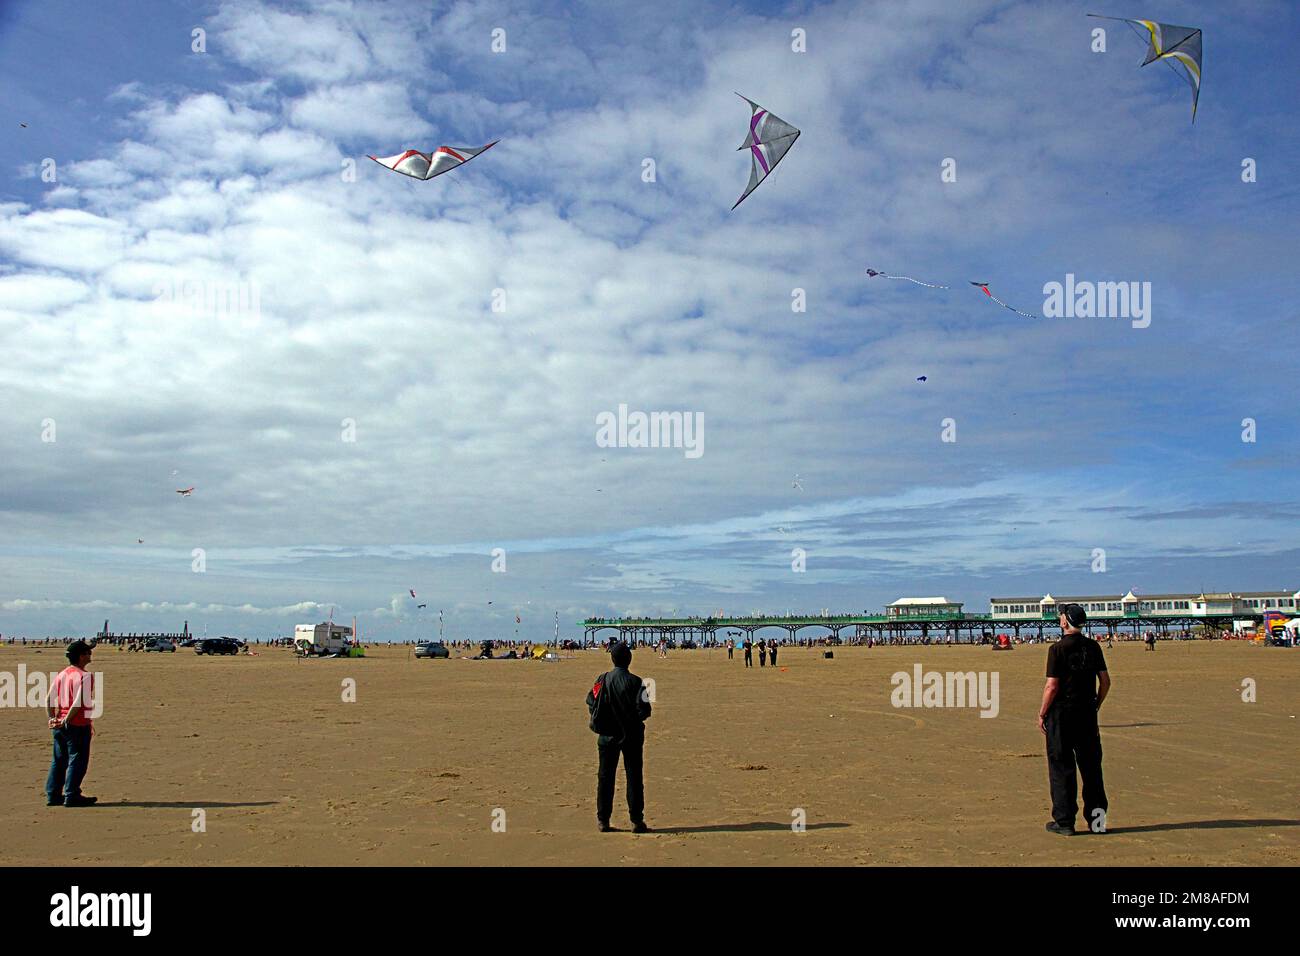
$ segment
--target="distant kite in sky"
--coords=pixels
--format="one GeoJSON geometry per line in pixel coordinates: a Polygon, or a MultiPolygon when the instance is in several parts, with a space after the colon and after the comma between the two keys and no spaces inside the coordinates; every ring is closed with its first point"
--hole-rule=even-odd
{"type": "Polygon", "coordinates": [[[144,543],[142,539],[137,539],[137,543],[139,544],[143,544],[144,543]]]}
{"type": "Polygon", "coordinates": [[[418,180],[429,180],[466,163],[478,155],[496,145],[498,140],[478,148],[440,146],[431,153],[425,153],[410,149],[398,155],[382,158],[371,155],[367,157],[393,171],[418,180]]]}
{"type": "Polygon", "coordinates": [[[21,123],[19,124],[21,128],[27,128],[27,124],[25,123],[21,123]]]}
{"type": "MultiPolygon", "coordinates": [[[[925,287],[946,290],[949,286],[921,281],[908,276],[886,274],[873,269],[867,269],[866,274],[869,278],[879,277],[889,279],[903,279],[925,287]]],[[[993,295],[988,288],[989,283],[983,282],[971,281],[970,284],[982,290],[989,299],[1006,309],[1028,318],[1035,318],[1039,317],[1014,308],[993,295]]],[[[920,377],[916,381],[925,381],[925,377],[920,377]]]]}
{"type": "Polygon", "coordinates": [[[186,497],[191,496],[194,490],[194,485],[186,489],[178,489],[176,493],[186,497]]]}
{"type": "Polygon", "coordinates": [[[417,607],[418,608],[422,609],[427,607],[427,604],[418,604],[417,607]]]}
{"type": "Polygon", "coordinates": [[[927,380],[927,376],[923,375],[922,376],[918,376],[916,380],[918,382],[926,382],[927,380]]]}
{"type": "Polygon", "coordinates": [[[750,149],[751,171],[749,182],[743,194],[733,206],[733,210],[768,176],[795,143],[801,131],[777,117],[737,92],[750,105],[752,110],[748,136],[738,150],[750,149]]]}
{"type": "Polygon", "coordinates": [[[940,285],[927,282],[916,279],[909,276],[897,275],[889,275],[869,268],[866,272],[867,277],[880,277],[893,280],[905,280],[929,288],[948,289],[948,286],[940,285]]]}
{"type": "Polygon", "coordinates": [[[416,595],[413,589],[408,589],[411,596],[414,600],[416,597],[416,595]]]}
{"type": "Polygon", "coordinates": [[[1182,76],[1191,85],[1193,96],[1191,121],[1195,122],[1201,79],[1202,51],[1202,31],[1198,28],[1164,24],[1149,20],[1122,18],[1090,14],[1090,17],[1127,22],[1142,37],[1148,41],[1147,55],[1142,66],[1161,59],[1178,75],[1182,76]]]}
{"type": "Polygon", "coordinates": [[[800,482],[800,477],[797,473],[792,481],[792,488],[802,491],[804,490],[800,482]]]}
{"type": "Polygon", "coordinates": [[[971,281],[971,285],[975,286],[983,291],[986,296],[999,305],[1019,315],[1029,318],[1040,318],[1038,316],[1023,312],[1009,305],[996,297],[989,291],[987,282],[981,282],[971,281]]]}

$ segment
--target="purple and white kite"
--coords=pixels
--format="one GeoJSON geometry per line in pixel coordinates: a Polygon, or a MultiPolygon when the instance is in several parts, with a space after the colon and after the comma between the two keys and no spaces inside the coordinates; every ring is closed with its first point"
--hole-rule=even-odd
{"type": "Polygon", "coordinates": [[[801,131],[777,117],[741,94],[736,93],[750,105],[752,110],[748,137],[737,150],[750,150],[751,174],[746,190],[733,206],[733,210],[768,176],[790,149],[799,136],[801,131]]]}
{"type": "Polygon", "coordinates": [[[367,157],[393,171],[418,180],[426,181],[466,163],[478,155],[496,145],[498,140],[479,148],[472,148],[441,146],[429,154],[411,149],[394,156],[382,158],[371,155],[367,157]]]}

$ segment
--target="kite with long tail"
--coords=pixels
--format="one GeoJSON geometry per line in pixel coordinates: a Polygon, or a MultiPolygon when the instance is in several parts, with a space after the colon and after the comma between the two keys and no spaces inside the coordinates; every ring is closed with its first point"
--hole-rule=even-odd
{"type": "Polygon", "coordinates": [[[1009,305],[990,293],[987,282],[981,282],[971,281],[971,285],[975,286],[981,289],[988,298],[1002,307],[1019,315],[1029,318],[1039,318],[1039,316],[1023,312],[1009,305]]]}
{"type": "Polygon", "coordinates": [[[924,287],[940,289],[948,289],[948,286],[935,284],[923,281],[909,276],[897,275],[891,275],[880,272],[873,269],[867,269],[866,274],[869,277],[879,277],[894,280],[905,280],[924,287]]]}
{"type": "MultiPolygon", "coordinates": [[[[924,287],[945,290],[949,289],[949,286],[923,281],[909,276],[888,274],[870,268],[866,270],[866,275],[871,278],[895,279],[908,281],[924,287]]],[[[970,285],[980,289],[992,301],[1002,307],[1019,315],[1029,318],[1039,318],[1039,316],[1023,312],[1009,305],[991,293],[988,282],[970,281],[970,285]]]]}
{"type": "Polygon", "coordinates": [[[1123,18],[1092,14],[1088,17],[1112,20],[1128,23],[1144,39],[1148,41],[1147,55],[1142,67],[1157,60],[1165,62],[1176,74],[1181,76],[1190,84],[1193,94],[1192,119],[1195,123],[1202,72],[1202,31],[1198,28],[1166,24],[1150,20],[1123,18]]]}

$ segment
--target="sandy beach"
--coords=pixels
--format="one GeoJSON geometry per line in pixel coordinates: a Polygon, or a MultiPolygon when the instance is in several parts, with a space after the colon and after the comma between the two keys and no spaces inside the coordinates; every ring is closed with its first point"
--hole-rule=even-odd
{"type": "MultiPolygon", "coordinates": [[[[783,649],[779,668],[747,669],[720,650],[674,652],[666,661],[638,650],[631,670],[656,681],[646,752],[647,819],[656,833],[629,834],[620,771],[613,834],[597,834],[594,823],[596,749],[582,700],[593,678],[609,666],[599,650],[557,662],[414,660],[405,646],[371,646],[365,660],[297,660],[286,650],[261,648],[259,656],[199,657],[186,648],[165,656],[98,649],[91,669],[103,673],[105,697],[85,790],[102,801],[90,809],[46,808],[42,788],[51,750],[43,712],[22,707],[0,710],[0,864],[230,865],[564,865],[1073,864],[1282,866],[1300,862],[1300,653],[1239,643],[1162,643],[1154,654],[1133,642],[1106,652],[1115,687],[1101,715],[1111,833],[1065,839],[1042,832],[1050,811],[1042,738],[1033,721],[1041,694],[1046,645],[996,653],[985,647],[840,648],[832,661],[811,649],[783,649]],[[920,663],[926,670],[999,672],[999,715],[988,720],[973,709],[901,709],[891,706],[891,675],[920,663]],[[1256,680],[1258,702],[1242,702],[1242,679],[1256,680]],[[206,832],[194,832],[195,808],[206,811],[206,832]],[[791,831],[797,810],[806,814],[807,832],[791,831]],[[356,681],[356,702],[342,701],[348,678],[356,681]]],[[[0,670],[59,670],[63,648],[0,647],[0,670]]]]}

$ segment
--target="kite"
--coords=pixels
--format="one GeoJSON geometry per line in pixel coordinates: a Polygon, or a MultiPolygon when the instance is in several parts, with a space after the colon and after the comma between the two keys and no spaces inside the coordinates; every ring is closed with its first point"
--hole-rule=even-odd
{"type": "Polygon", "coordinates": [[[1029,318],[1038,318],[1038,316],[1022,312],[1009,305],[996,297],[989,291],[987,282],[981,282],[971,281],[970,284],[979,288],[984,292],[986,296],[999,305],[1019,315],[1029,318]]]}
{"type": "Polygon", "coordinates": [[[21,128],[28,128],[26,123],[21,123],[19,124],[21,128]]]}
{"type": "MultiPolygon", "coordinates": [[[[868,278],[879,277],[889,279],[899,279],[909,281],[928,288],[947,290],[949,286],[922,281],[909,276],[887,274],[870,268],[865,271],[868,278]]],[[[1030,318],[1037,318],[1037,316],[1022,312],[1010,306],[993,295],[989,290],[987,282],[979,282],[973,281],[969,283],[982,290],[988,298],[1005,308],[1020,315],[1030,318]]],[[[925,377],[920,377],[916,381],[926,381],[925,377]]]]}
{"type": "Polygon", "coordinates": [[[422,609],[427,608],[427,604],[419,604],[418,603],[417,608],[422,609]]]}
{"type": "Polygon", "coordinates": [[[918,377],[917,377],[916,381],[919,382],[926,382],[927,380],[927,376],[923,375],[918,377]]]}
{"type": "Polygon", "coordinates": [[[139,544],[143,544],[144,543],[142,539],[137,539],[137,543],[139,544]]]}
{"type": "Polygon", "coordinates": [[[408,589],[411,596],[414,600],[416,597],[416,595],[413,589],[408,589]]]}
{"type": "Polygon", "coordinates": [[[1177,74],[1184,77],[1191,86],[1193,95],[1192,110],[1193,124],[1196,117],[1201,79],[1202,49],[1202,30],[1195,28],[1159,23],[1154,21],[1089,14],[1090,17],[1120,21],[1130,24],[1138,34],[1148,40],[1148,52],[1142,66],[1161,59],[1177,74]]]}
{"type": "Polygon", "coordinates": [[[394,156],[382,158],[371,155],[367,157],[393,171],[418,180],[426,181],[460,166],[497,144],[498,140],[479,148],[456,147],[440,146],[431,153],[425,153],[411,149],[394,156]]]}
{"type": "Polygon", "coordinates": [[[175,492],[185,497],[192,496],[194,489],[194,485],[186,489],[179,489],[175,492]]]}
{"type": "Polygon", "coordinates": [[[870,268],[866,272],[867,277],[880,277],[893,280],[905,280],[923,286],[930,288],[943,289],[948,289],[948,286],[940,285],[922,281],[908,276],[898,275],[889,275],[870,268]]]}
{"type": "Polygon", "coordinates": [[[803,491],[798,474],[797,473],[792,482],[792,488],[803,491]]]}
{"type": "Polygon", "coordinates": [[[738,93],[752,107],[749,134],[738,150],[749,149],[751,154],[751,175],[745,191],[733,206],[733,210],[768,176],[795,143],[801,131],[772,114],[746,97],[738,93]]]}

